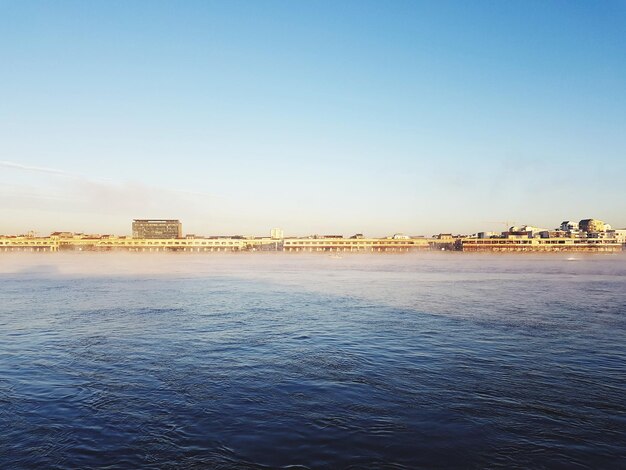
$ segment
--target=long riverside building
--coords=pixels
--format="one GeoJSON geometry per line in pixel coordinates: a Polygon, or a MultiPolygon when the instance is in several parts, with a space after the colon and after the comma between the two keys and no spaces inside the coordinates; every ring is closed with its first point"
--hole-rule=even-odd
{"type": "Polygon", "coordinates": [[[59,248],[59,240],[52,237],[46,237],[42,238],[38,237],[28,237],[24,236],[8,237],[2,236],[4,237],[0,237],[0,252],[26,251],[33,252],[57,252],[59,248]]]}
{"type": "Polygon", "coordinates": [[[98,238],[92,237],[73,237],[69,238],[55,237],[36,238],[32,237],[0,237],[0,252],[20,251],[31,252],[84,251],[116,251],[149,252],[179,251],[184,252],[216,252],[245,250],[247,246],[245,239],[220,238],[214,239],[144,239],[117,237],[98,238]]]}
{"type": "Polygon", "coordinates": [[[419,250],[429,250],[429,239],[379,239],[311,238],[290,238],[279,240],[268,238],[216,238],[156,239],[112,237],[21,237],[0,237],[0,252],[15,252],[100,251],[163,252],[222,252],[267,250],[293,252],[331,252],[335,251],[366,252],[403,252],[419,250]]]}
{"type": "Polygon", "coordinates": [[[321,239],[309,238],[284,239],[283,246],[283,251],[292,252],[317,252],[332,251],[355,252],[404,252],[430,249],[429,240],[424,238],[408,239],[385,239],[363,238],[356,239],[334,238],[323,238],[321,239]]]}
{"type": "Polygon", "coordinates": [[[508,238],[475,239],[471,238],[462,239],[462,251],[471,252],[568,252],[572,251],[581,252],[617,252],[622,251],[622,244],[615,239],[591,238],[555,238],[551,239],[533,238],[512,239],[508,238]]]}
{"type": "Polygon", "coordinates": [[[0,236],[0,252],[47,252],[70,251],[118,251],[141,252],[229,252],[252,251],[282,251],[290,253],[341,252],[368,253],[386,252],[397,253],[431,250],[454,250],[472,252],[619,252],[624,246],[614,238],[555,238],[551,239],[533,238],[493,238],[487,239],[465,238],[457,238],[453,241],[434,238],[343,238],[337,237],[315,238],[285,238],[280,240],[269,238],[205,238],[157,239],[105,236],[68,235],[68,236],[35,237],[27,236],[0,236]]]}

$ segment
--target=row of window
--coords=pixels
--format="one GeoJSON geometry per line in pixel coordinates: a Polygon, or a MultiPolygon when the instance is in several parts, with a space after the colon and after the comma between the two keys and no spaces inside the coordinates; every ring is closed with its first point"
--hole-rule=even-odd
{"type": "Polygon", "coordinates": [[[508,245],[515,244],[547,244],[551,245],[558,244],[598,244],[602,243],[607,244],[614,244],[618,242],[615,240],[589,239],[576,239],[574,240],[503,240],[478,240],[464,241],[464,245],[481,244],[493,245],[496,244],[504,244],[508,245]]]}
{"type": "Polygon", "coordinates": [[[320,245],[324,246],[347,245],[358,246],[363,247],[375,245],[424,245],[424,243],[416,243],[408,241],[369,241],[365,242],[351,241],[293,241],[285,240],[284,243],[285,246],[307,246],[320,245]]]}
{"type": "Polygon", "coordinates": [[[135,241],[133,242],[100,242],[99,245],[116,246],[145,246],[149,245],[156,246],[176,246],[185,247],[210,246],[241,246],[242,242],[229,242],[207,241],[199,241],[187,242],[183,241],[157,242],[149,242],[151,241],[143,242],[135,241]]]}
{"type": "MultiPolygon", "coordinates": [[[[242,246],[242,242],[232,242],[196,241],[194,242],[115,242],[73,243],[64,243],[64,245],[70,245],[83,246],[87,245],[110,246],[144,246],[148,245],[159,246],[166,246],[174,245],[183,247],[206,246],[242,246]]],[[[0,241],[0,246],[57,246],[57,242],[45,241],[0,241]]]]}
{"type": "Polygon", "coordinates": [[[56,243],[52,242],[40,241],[0,241],[0,245],[15,246],[15,245],[26,246],[56,246],[56,243]]]}

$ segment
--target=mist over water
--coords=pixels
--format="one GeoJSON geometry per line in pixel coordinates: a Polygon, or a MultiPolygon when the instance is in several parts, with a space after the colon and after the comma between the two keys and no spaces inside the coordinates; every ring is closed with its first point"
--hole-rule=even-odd
{"type": "Polygon", "coordinates": [[[448,467],[619,468],[626,451],[626,342],[626,255],[497,255],[450,253],[332,257],[321,255],[258,254],[221,255],[76,253],[36,255],[2,255],[0,262],[0,468],[97,468],[101,467],[184,468],[382,468],[448,467]]]}

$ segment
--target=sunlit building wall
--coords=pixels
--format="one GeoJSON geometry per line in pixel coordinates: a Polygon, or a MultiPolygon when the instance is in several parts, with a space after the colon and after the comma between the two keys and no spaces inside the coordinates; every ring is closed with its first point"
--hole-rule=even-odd
{"type": "Polygon", "coordinates": [[[132,225],[133,238],[148,239],[171,239],[182,238],[182,225],[179,220],[169,219],[134,219],[132,225]]]}

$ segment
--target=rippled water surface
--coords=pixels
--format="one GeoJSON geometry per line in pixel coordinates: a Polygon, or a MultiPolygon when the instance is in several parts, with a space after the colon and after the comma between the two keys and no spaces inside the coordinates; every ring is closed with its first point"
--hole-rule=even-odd
{"type": "Polygon", "coordinates": [[[0,256],[0,468],[272,468],[293,466],[304,468],[494,468],[623,468],[626,448],[626,256],[616,255],[500,256],[438,253],[400,256],[305,256],[249,254],[222,256],[75,254],[0,256]]]}

